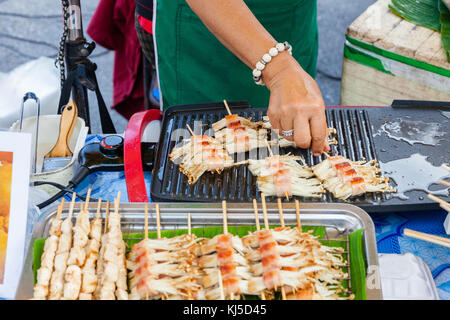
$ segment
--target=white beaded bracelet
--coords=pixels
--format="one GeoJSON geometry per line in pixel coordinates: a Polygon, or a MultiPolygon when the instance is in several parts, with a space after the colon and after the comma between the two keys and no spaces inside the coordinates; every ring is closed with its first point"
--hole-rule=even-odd
{"type": "Polygon", "coordinates": [[[253,71],[252,73],[254,82],[258,85],[264,85],[264,83],[262,79],[262,72],[267,64],[271,61],[273,57],[277,56],[281,51],[287,50],[292,56],[292,47],[287,41],[283,43],[278,43],[273,47],[269,49],[268,53],[264,54],[261,60],[256,63],[256,67],[253,71]]]}

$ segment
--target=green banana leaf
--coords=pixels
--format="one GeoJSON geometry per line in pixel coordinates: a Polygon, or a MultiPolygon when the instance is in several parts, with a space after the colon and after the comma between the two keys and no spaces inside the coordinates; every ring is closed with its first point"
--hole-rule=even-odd
{"type": "MultiPolygon", "coordinates": [[[[324,227],[313,227],[304,226],[302,229],[303,232],[313,229],[313,234],[321,239],[324,245],[332,247],[342,247],[345,251],[350,252],[350,285],[346,279],[343,283],[344,288],[351,288],[356,300],[366,300],[366,268],[364,246],[363,229],[357,230],[349,235],[348,248],[346,241],[334,241],[325,239],[326,231],[324,227]]],[[[41,263],[41,257],[43,253],[46,239],[43,238],[35,240],[33,248],[33,266],[34,280],[36,283],[37,275],[37,271],[40,267],[41,263]]],[[[194,228],[190,231],[199,237],[212,238],[217,235],[223,233],[223,229],[220,225],[216,227],[194,228]]],[[[243,237],[255,229],[251,226],[228,226],[229,233],[243,237]]],[[[135,244],[142,240],[144,234],[124,234],[123,236],[128,248],[130,248],[135,244]]],[[[176,230],[165,230],[161,231],[161,237],[169,238],[187,233],[187,229],[178,229],[176,230]]],[[[157,238],[157,232],[149,232],[148,238],[157,238]]],[[[343,268],[343,272],[348,272],[348,268],[343,268]]],[[[269,226],[273,228],[280,226],[269,226]]]]}
{"type": "Polygon", "coordinates": [[[450,62],[450,11],[446,6],[442,0],[438,0],[440,1],[439,6],[440,17],[441,29],[441,36],[444,50],[446,51],[448,61],[450,62]]]}
{"type": "Polygon", "coordinates": [[[393,12],[404,19],[409,21],[415,24],[429,28],[436,31],[441,31],[441,25],[439,17],[439,0],[392,0],[392,4],[388,6],[391,10],[393,12]]]}
{"type": "Polygon", "coordinates": [[[450,12],[445,3],[441,0],[391,0],[391,4],[389,6],[390,10],[395,14],[406,20],[418,25],[432,29],[441,33],[443,47],[446,52],[448,61],[450,62],[450,12]]]}

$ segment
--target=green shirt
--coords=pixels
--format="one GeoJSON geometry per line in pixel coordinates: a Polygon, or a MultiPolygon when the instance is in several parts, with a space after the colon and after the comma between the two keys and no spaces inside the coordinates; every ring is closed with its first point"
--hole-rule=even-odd
{"type": "MultiPolygon", "coordinates": [[[[164,110],[175,105],[227,101],[248,101],[252,107],[267,107],[269,100],[269,90],[264,86],[259,86],[254,83],[252,77],[252,70],[217,40],[190,8],[184,0],[159,0],[156,7],[155,32],[158,73],[164,110]]],[[[293,55],[301,65],[311,76],[315,77],[318,47],[317,0],[248,0],[244,1],[259,21],[278,42],[288,41],[293,47],[293,55]]]]}

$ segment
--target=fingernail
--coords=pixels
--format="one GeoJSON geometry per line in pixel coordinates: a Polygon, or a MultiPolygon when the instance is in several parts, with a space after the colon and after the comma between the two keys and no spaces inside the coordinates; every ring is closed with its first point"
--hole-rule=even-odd
{"type": "Polygon", "coordinates": [[[320,156],[320,153],[313,153],[313,156],[318,157],[320,156]]]}

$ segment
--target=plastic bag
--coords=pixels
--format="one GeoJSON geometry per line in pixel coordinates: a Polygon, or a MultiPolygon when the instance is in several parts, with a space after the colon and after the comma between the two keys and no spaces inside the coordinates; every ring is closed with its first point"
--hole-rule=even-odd
{"type": "MultiPolygon", "coordinates": [[[[34,92],[40,100],[40,114],[56,114],[58,106],[60,94],[60,79],[59,70],[55,67],[54,60],[46,57],[40,57],[17,67],[9,73],[0,73],[0,128],[6,129],[19,119],[22,100],[25,93],[30,92],[34,92]]],[[[28,101],[25,106],[24,117],[35,116],[36,112],[35,107],[28,106],[28,101]]]]}

